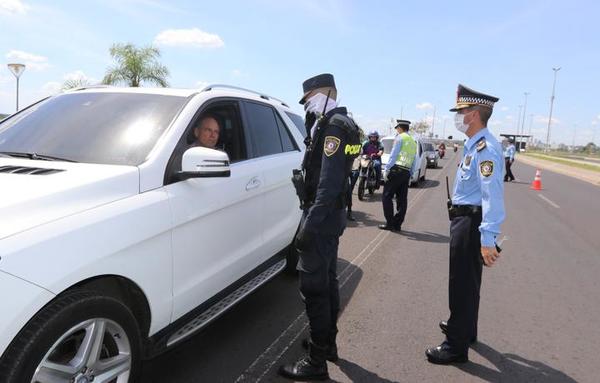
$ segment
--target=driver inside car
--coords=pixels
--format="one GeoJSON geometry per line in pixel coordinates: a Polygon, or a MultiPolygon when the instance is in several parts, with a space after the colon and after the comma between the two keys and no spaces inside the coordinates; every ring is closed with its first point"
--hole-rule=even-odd
{"type": "Polygon", "coordinates": [[[379,139],[379,133],[376,131],[371,131],[368,136],[368,140],[363,143],[362,148],[362,152],[361,154],[369,156],[373,162],[373,166],[375,170],[377,182],[376,183],[376,188],[378,189],[380,185],[381,175],[381,157],[384,151],[384,147],[379,139]]]}
{"type": "Polygon", "coordinates": [[[194,136],[196,137],[196,141],[193,146],[199,146],[208,148],[213,149],[217,149],[217,144],[219,139],[220,133],[220,126],[218,121],[216,117],[212,115],[208,114],[203,116],[198,124],[194,129],[194,136]]]}

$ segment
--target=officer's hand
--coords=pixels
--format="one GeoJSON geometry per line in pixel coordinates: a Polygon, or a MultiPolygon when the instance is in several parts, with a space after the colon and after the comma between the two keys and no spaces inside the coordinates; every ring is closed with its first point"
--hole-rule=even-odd
{"type": "Polygon", "coordinates": [[[388,181],[389,171],[384,171],[383,174],[383,179],[386,183],[388,181]]]}
{"type": "Polygon", "coordinates": [[[295,240],[295,247],[300,251],[305,251],[309,249],[311,243],[313,238],[311,233],[301,228],[296,235],[295,240]]]}
{"type": "Polygon", "coordinates": [[[481,248],[481,252],[484,263],[486,266],[491,267],[500,256],[500,254],[497,250],[496,247],[488,247],[482,246],[481,248]]]}

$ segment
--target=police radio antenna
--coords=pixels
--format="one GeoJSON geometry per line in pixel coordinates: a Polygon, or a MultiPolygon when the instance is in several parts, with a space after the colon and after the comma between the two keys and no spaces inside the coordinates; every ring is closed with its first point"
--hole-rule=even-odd
{"type": "Polygon", "coordinates": [[[330,95],[331,89],[329,89],[327,95],[327,96],[323,110],[322,115],[323,116],[325,115],[326,111],[326,109],[330,95]]]}

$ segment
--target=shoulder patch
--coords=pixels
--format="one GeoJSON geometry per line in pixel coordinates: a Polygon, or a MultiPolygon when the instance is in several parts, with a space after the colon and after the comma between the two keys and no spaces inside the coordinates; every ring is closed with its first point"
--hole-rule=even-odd
{"type": "Polygon", "coordinates": [[[494,165],[493,161],[487,160],[485,160],[480,163],[480,170],[481,174],[485,177],[488,177],[492,175],[494,170],[494,165]]]}
{"type": "Polygon", "coordinates": [[[326,156],[329,157],[336,153],[340,146],[340,142],[341,142],[339,138],[334,136],[326,136],[324,142],[324,149],[323,149],[326,156]]]}
{"type": "Polygon", "coordinates": [[[476,148],[477,152],[479,152],[486,148],[487,144],[485,139],[483,138],[477,142],[476,148]]]}

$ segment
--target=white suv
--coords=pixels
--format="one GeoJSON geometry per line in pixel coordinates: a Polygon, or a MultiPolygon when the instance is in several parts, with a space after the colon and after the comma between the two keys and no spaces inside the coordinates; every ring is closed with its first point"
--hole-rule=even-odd
{"type": "Polygon", "coordinates": [[[290,246],[302,215],[290,178],[303,157],[303,120],[278,99],[234,87],[216,85],[200,90],[97,88],[79,89],[46,99],[0,122],[0,382],[126,382],[136,376],[141,358],[152,356],[195,333],[241,299],[285,268],[295,269],[295,256],[290,246]],[[195,145],[194,128],[206,114],[216,118],[220,126],[219,151],[195,145]]]}

